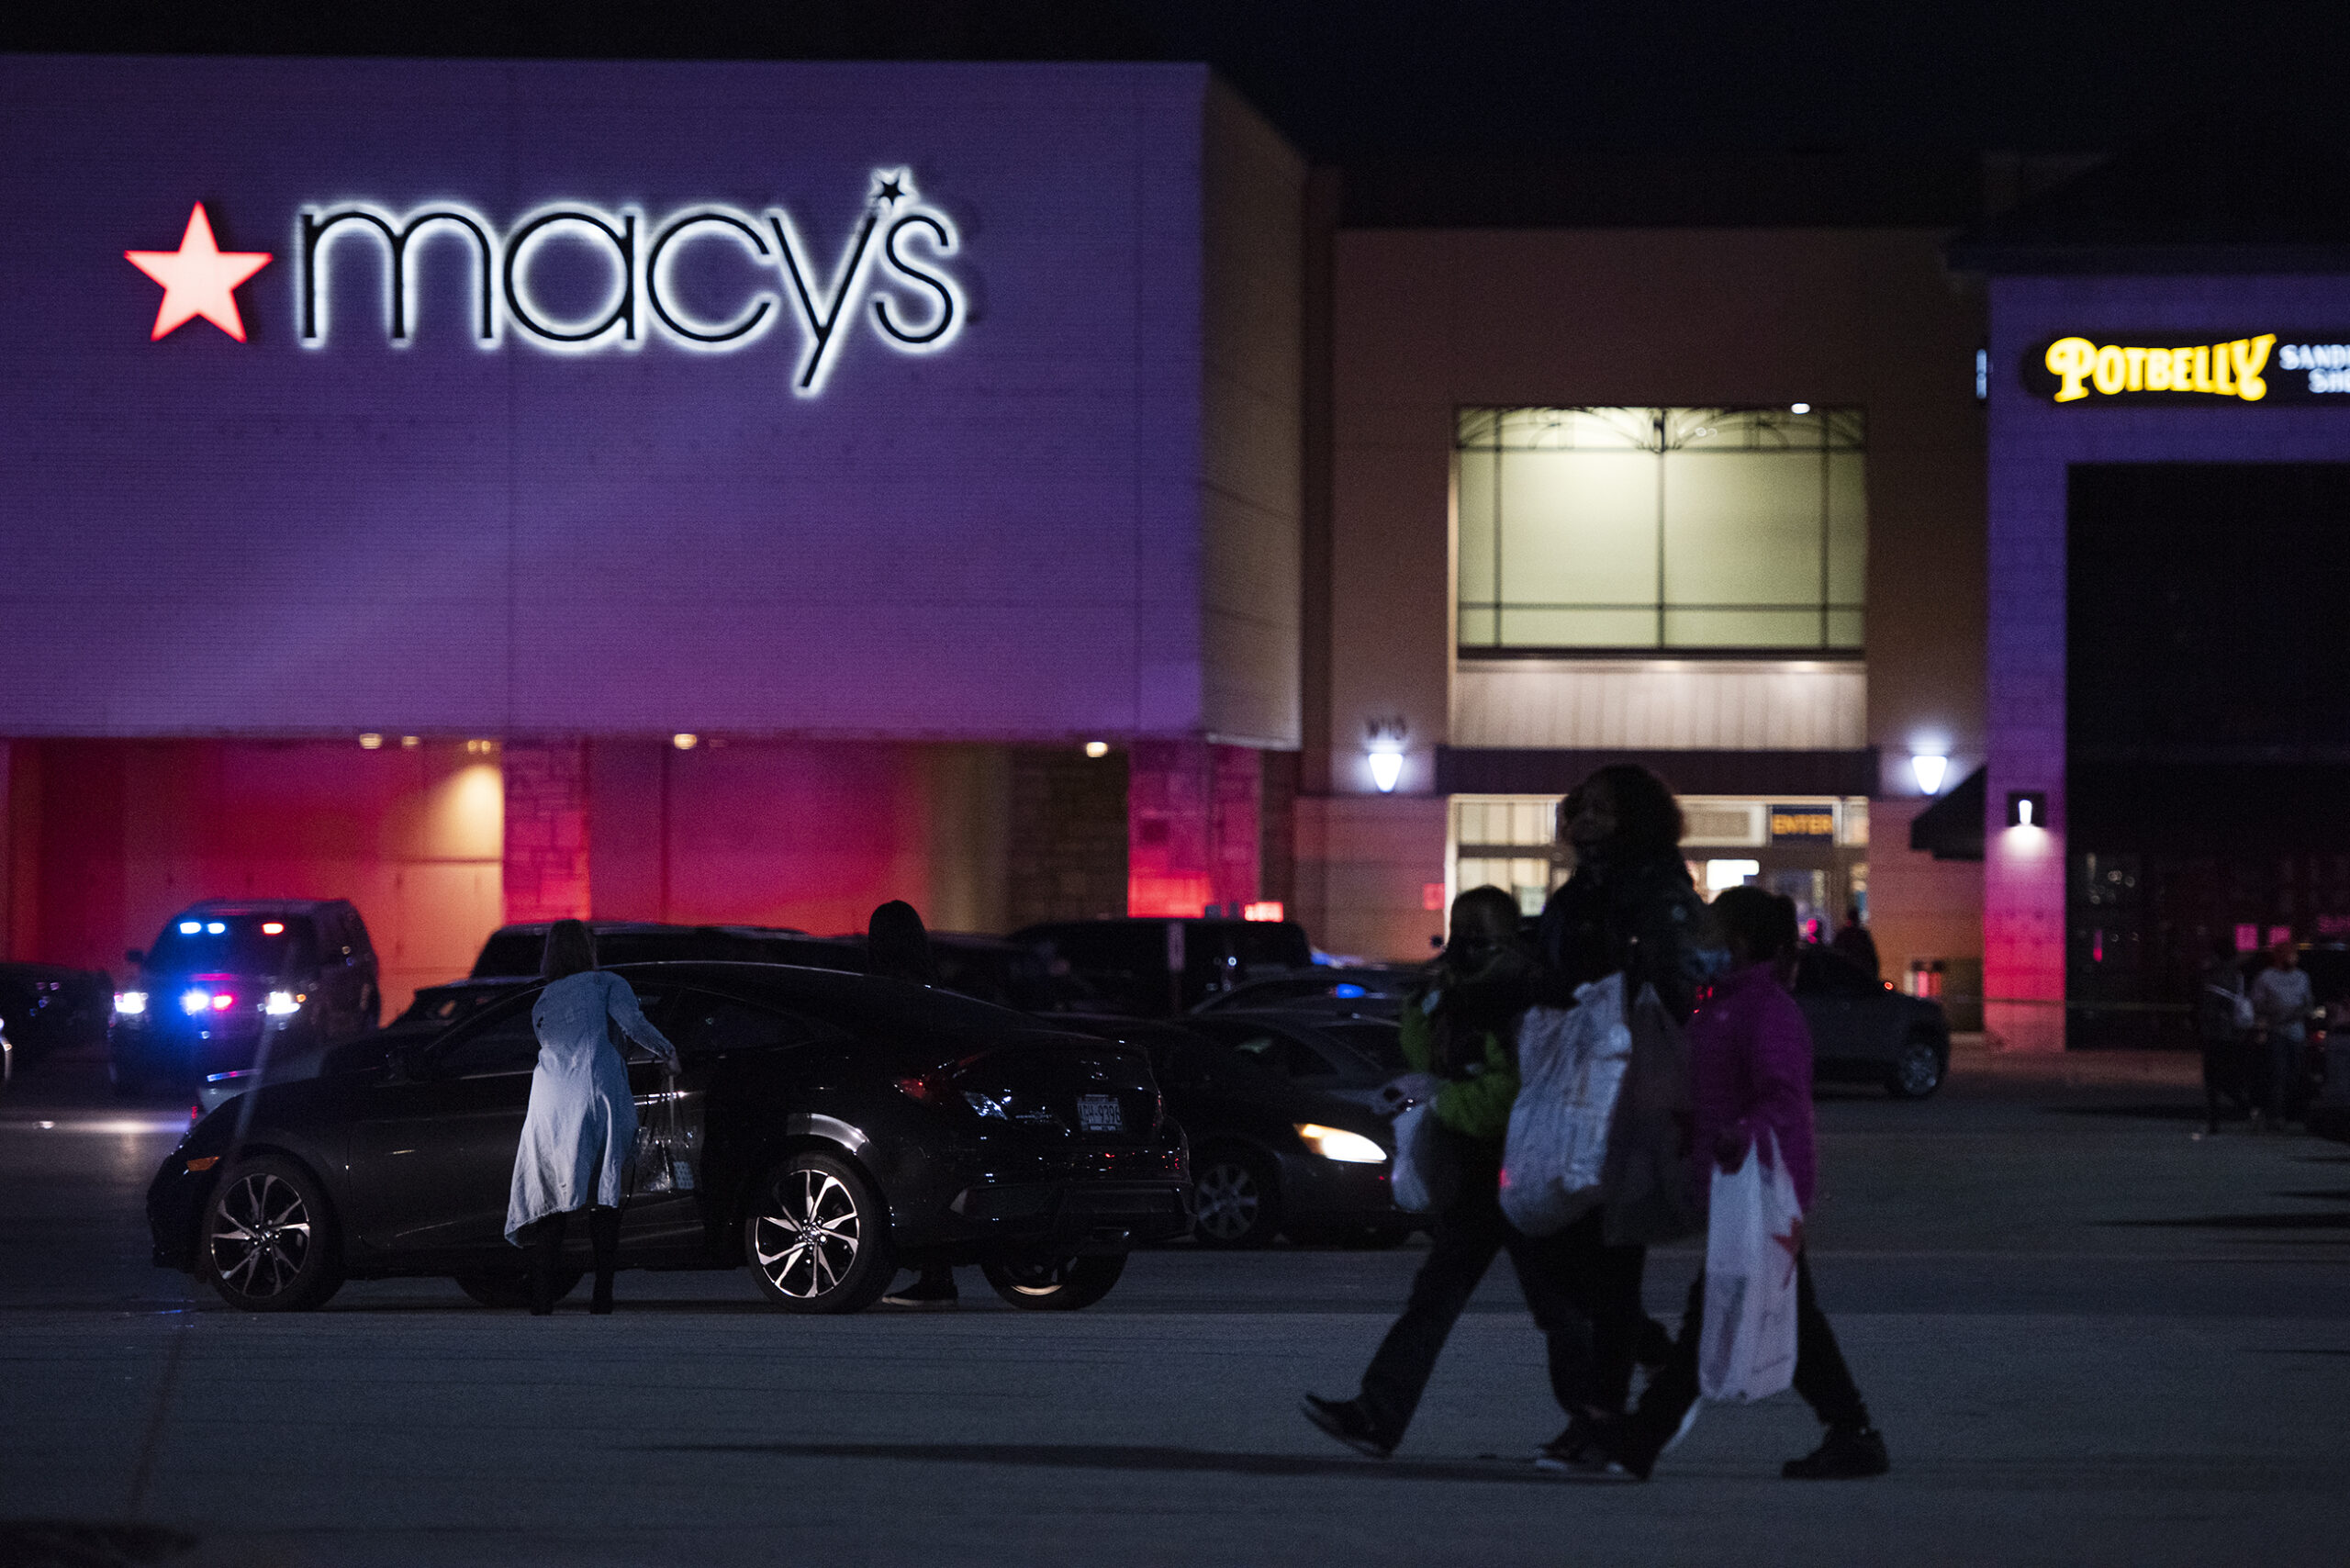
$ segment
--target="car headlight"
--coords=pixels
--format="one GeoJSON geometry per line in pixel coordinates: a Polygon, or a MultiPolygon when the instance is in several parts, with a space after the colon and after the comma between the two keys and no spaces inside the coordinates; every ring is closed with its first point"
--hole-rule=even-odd
{"type": "Polygon", "coordinates": [[[139,991],[130,991],[114,993],[114,1010],[117,1014],[126,1016],[142,1015],[147,1012],[148,993],[139,991]]]}
{"type": "Polygon", "coordinates": [[[1375,1141],[1360,1134],[1315,1124],[1295,1124],[1295,1130],[1309,1150],[1317,1156],[1336,1161],[1352,1163],[1385,1163],[1389,1156],[1375,1141]]]}
{"type": "Polygon", "coordinates": [[[203,1014],[211,1005],[211,994],[201,989],[191,989],[182,994],[180,1001],[184,1012],[191,1015],[203,1014]]]}
{"type": "Polygon", "coordinates": [[[285,990],[275,990],[269,992],[263,1007],[264,1014],[271,1017],[285,1017],[297,1014],[306,998],[304,994],[285,990]]]}

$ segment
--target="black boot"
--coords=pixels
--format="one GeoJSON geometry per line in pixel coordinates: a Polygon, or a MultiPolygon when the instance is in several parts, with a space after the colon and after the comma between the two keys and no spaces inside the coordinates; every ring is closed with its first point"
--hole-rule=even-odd
{"type": "Polygon", "coordinates": [[[1856,1479],[1886,1474],[1889,1470],[1889,1457],[1883,1437],[1871,1426],[1830,1428],[1821,1445],[1809,1455],[1785,1463],[1782,1476],[1788,1479],[1856,1479]]]}
{"type": "Polygon", "coordinates": [[[620,1215],[617,1208],[599,1206],[590,1208],[588,1219],[592,1248],[595,1277],[590,1309],[591,1315],[610,1315],[613,1309],[613,1279],[615,1271],[620,1215]]]}
{"type": "Polygon", "coordinates": [[[560,1251],[565,1227],[565,1216],[558,1213],[534,1223],[530,1228],[530,1311],[532,1316],[551,1316],[555,1297],[555,1276],[560,1261],[560,1251]]]}

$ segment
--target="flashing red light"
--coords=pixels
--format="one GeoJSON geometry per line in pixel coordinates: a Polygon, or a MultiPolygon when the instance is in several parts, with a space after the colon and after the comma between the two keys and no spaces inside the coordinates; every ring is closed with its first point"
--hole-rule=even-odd
{"type": "Polygon", "coordinates": [[[919,1102],[926,1103],[938,1103],[944,1099],[943,1086],[930,1075],[902,1077],[897,1080],[896,1086],[900,1092],[919,1102]]]}
{"type": "Polygon", "coordinates": [[[260,927],[262,933],[266,935],[279,935],[285,933],[285,927],[283,923],[275,922],[265,922],[260,927]]]}
{"type": "Polygon", "coordinates": [[[234,1005],[235,998],[232,993],[226,991],[217,991],[210,997],[210,1007],[217,1012],[226,1011],[234,1005]]]}
{"type": "Polygon", "coordinates": [[[1284,919],[1284,906],[1281,901],[1262,901],[1245,904],[1242,916],[1246,921],[1277,923],[1284,919]]]}

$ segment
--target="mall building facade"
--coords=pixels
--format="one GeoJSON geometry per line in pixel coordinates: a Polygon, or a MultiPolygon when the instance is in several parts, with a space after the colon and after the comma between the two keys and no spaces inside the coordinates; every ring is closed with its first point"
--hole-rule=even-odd
{"type": "MultiPolygon", "coordinates": [[[[2009,162],[1893,171],[1850,162],[1314,170],[1203,67],[545,63],[22,60],[0,62],[13,212],[0,274],[28,308],[0,321],[6,615],[0,622],[6,953],[104,968],[198,896],[350,895],[386,952],[386,998],[458,971],[499,921],[571,914],[852,929],[880,899],[909,897],[941,928],[1280,905],[1327,952],[1391,960],[1425,956],[1452,891],[1495,881],[1532,910],[1570,868],[1550,843],[1554,804],[1594,765],[1632,757],[1683,793],[1693,870],[1710,888],[1760,880],[1826,924],[1865,909],[1890,979],[1999,1006],[2015,1044],[2061,1042],[2065,1001],[2129,986],[2067,959],[2081,905],[2066,840],[2085,753],[2065,717],[2067,529],[2141,504],[2082,464],[2326,461],[2343,420],[2306,386],[2267,409],[2065,399],[2045,366],[2057,337],[2099,345],[2150,331],[2325,345],[2336,282],[2151,281],[2147,234],[2048,259],[2098,173],[2009,162]]],[[[2127,766],[2108,736],[2085,766],[2127,766]]]]}

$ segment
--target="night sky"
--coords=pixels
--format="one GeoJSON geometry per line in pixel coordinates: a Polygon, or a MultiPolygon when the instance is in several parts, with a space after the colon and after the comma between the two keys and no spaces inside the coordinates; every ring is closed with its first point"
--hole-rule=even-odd
{"type": "Polygon", "coordinates": [[[1326,162],[1451,154],[1885,152],[1998,149],[2062,153],[2106,151],[2191,116],[2241,106],[2293,111],[2323,134],[2343,107],[2338,68],[2350,43],[2350,4],[2032,4],[2026,0],[1944,5],[1684,0],[1680,4],[1543,4],[1526,0],[831,0],[781,5],[560,3],[357,6],[134,0],[125,4],[13,8],[0,26],[0,48],[101,51],[724,58],[1208,59],[1311,154],[1326,162]]]}

